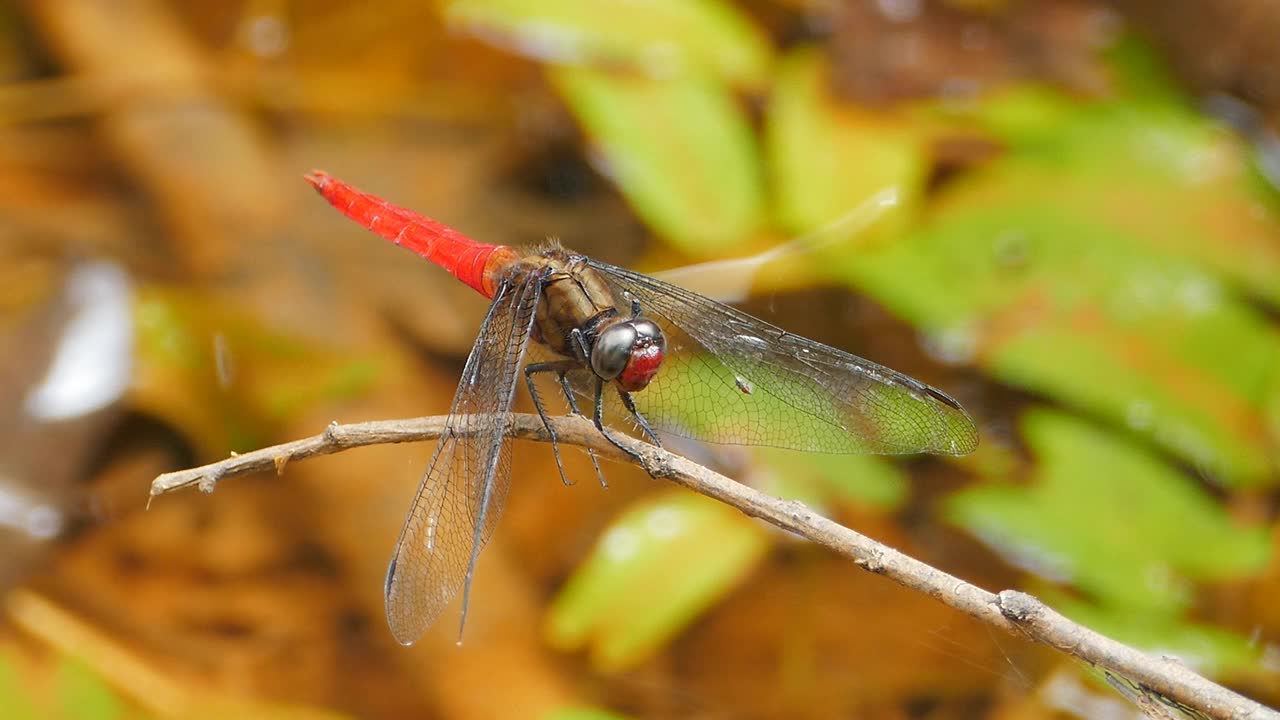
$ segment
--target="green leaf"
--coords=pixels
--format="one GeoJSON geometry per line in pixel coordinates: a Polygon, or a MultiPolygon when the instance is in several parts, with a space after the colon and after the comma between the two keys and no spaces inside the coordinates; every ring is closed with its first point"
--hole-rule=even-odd
{"type": "Polygon", "coordinates": [[[446,19],[452,24],[490,39],[497,39],[518,51],[551,62],[590,63],[613,67],[625,65],[660,78],[686,74],[697,76],[710,75],[736,85],[756,88],[765,82],[771,60],[771,45],[765,33],[728,3],[712,0],[461,0],[455,0],[446,4],[446,19]]]}
{"type": "Polygon", "coordinates": [[[775,215],[779,227],[792,234],[807,233],[836,221],[874,195],[887,190],[894,192],[899,204],[878,225],[901,226],[902,221],[914,214],[929,171],[923,134],[899,115],[862,110],[836,101],[829,93],[825,57],[816,49],[804,49],[792,53],[780,65],[768,111],[765,137],[767,154],[776,195],[775,215]]]}
{"type": "Polygon", "coordinates": [[[767,448],[758,450],[759,457],[776,477],[770,488],[771,493],[787,499],[798,499],[815,508],[822,508],[833,502],[848,502],[885,510],[895,509],[904,502],[909,491],[907,478],[902,471],[890,462],[872,455],[843,455],[799,452],[767,448]]]}
{"type": "Polygon", "coordinates": [[[846,261],[845,276],[913,323],[929,330],[946,353],[975,362],[1003,381],[1051,396],[1137,431],[1225,482],[1243,483],[1273,479],[1274,464],[1262,414],[1280,365],[1280,340],[1264,317],[1230,293],[1213,275],[1184,260],[1151,252],[1112,227],[1052,203],[992,207],[974,201],[946,210],[941,218],[907,240],[846,261]]]}
{"type": "Polygon", "coordinates": [[[124,706],[111,687],[83,663],[73,658],[64,658],[58,667],[55,691],[59,701],[62,713],[65,717],[80,720],[114,720],[124,715],[124,706]]]}
{"type": "Polygon", "coordinates": [[[990,134],[1022,152],[1039,145],[1052,145],[1054,135],[1066,123],[1077,117],[1081,107],[1079,102],[1062,93],[1041,85],[1012,85],[996,90],[962,112],[956,112],[945,106],[936,109],[938,115],[953,120],[957,117],[970,120],[990,134]]]}
{"type": "Polygon", "coordinates": [[[553,602],[546,619],[546,635],[551,645],[568,651],[590,645],[593,664],[602,671],[616,671],[641,663],[750,574],[769,546],[767,531],[734,509],[704,497],[684,492],[667,492],[635,506],[618,518],[601,536],[590,556],[581,564],[553,602]]]}
{"type": "Polygon", "coordinates": [[[1259,193],[1249,149],[1237,135],[1162,92],[1103,103],[1076,103],[1044,89],[1018,88],[985,99],[973,113],[974,119],[1012,149],[1003,159],[952,184],[944,199],[942,213],[976,204],[989,208],[1049,205],[1114,228],[1138,245],[1201,265],[1230,283],[1280,309],[1280,218],[1259,193]]]}
{"type": "Polygon", "coordinates": [[[1280,230],[1280,220],[1256,192],[1248,151],[1237,136],[1198,117],[1167,108],[1151,109],[1125,105],[1100,107],[1082,115],[1058,137],[1056,158],[1044,153],[1015,159],[1007,168],[1015,174],[1000,174],[989,179],[989,183],[1015,181],[1003,195],[1014,202],[1050,202],[1123,231],[1136,244],[1201,265],[1224,280],[1280,309],[1280,246],[1274,241],[1280,230]]]}
{"type": "Polygon", "coordinates": [[[30,690],[21,676],[13,660],[8,653],[0,653],[0,707],[4,708],[4,717],[8,720],[39,720],[42,716],[37,710],[29,694],[30,690]]]}
{"type": "Polygon", "coordinates": [[[726,86],[706,76],[696,76],[659,81],[586,69],[562,68],[551,71],[551,79],[598,152],[603,171],[612,178],[640,216],[659,233],[683,251],[697,255],[715,255],[749,237],[759,226],[763,210],[763,188],[756,147],[749,121],[726,86]]]}
{"type": "Polygon", "coordinates": [[[1260,186],[1247,143],[1236,133],[1200,113],[1143,44],[1126,37],[1108,52],[1117,78],[1117,97],[1103,102],[1083,102],[1043,87],[1026,85],[1004,88],[959,111],[945,104],[935,106],[933,114],[953,124],[973,123],[999,140],[1009,150],[1000,160],[958,178],[944,195],[940,215],[972,205],[992,209],[1049,205],[1113,228],[1136,244],[1201,265],[1224,280],[1280,309],[1280,218],[1260,186]]]}
{"type": "Polygon", "coordinates": [[[1116,42],[1106,49],[1105,58],[1112,72],[1112,79],[1116,93],[1131,99],[1147,102],[1157,106],[1180,106],[1190,110],[1192,105],[1188,100],[1182,85],[1175,78],[1159,54],[1150,44],[1133,34],[1120,35],[1116,42]]]}
{"type": "Polygon", "coordinates": [[[1104,607],[1063,598],[1054,598],[1053,606],[1072,620],[1128,645],[1161,655],[1172,655],[1196,672],[1212,677],[1243,675],[1264,671],[1263,667],[1265,646],[1231,631],[1160,614],[1104,607]]]}
{"type": "Polygon", "coordinates": [[[1025,485],[986,485],[955,493],[945,504],[946,517],[1018,563],[1052,579],[1068,582],[1090,595],[1100,605],[1127,611],[1172,614],[1184,608],[1190,600],[1190,581],[1231,578],[1260,571],[1269,560],[1270,546],[1265,528],[1238,526],[1213,499],[1191,480],[1125,440],[1072,417],[1043,409],[1029,412],[1022,421],[1023,437],[1036,458],[1033,475],[1025,485]]]}

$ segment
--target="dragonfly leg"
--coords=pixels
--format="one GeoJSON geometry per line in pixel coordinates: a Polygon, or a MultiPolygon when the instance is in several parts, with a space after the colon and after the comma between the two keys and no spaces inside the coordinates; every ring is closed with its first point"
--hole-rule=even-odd
{"type": "Polygon", "coordinates": [[[557,372],[563,375],[563,371],[559,367],[560,363],[552,362],[530,364],[524,368],[524,373],[528,389],[536,410],[548,434],[552,447],[556,465],[564,485],[569,486],[575,484],[568,477],[563,466],[559,451],[558,437],[554,428],[549,421],[534,381],[534,374],[548,372],[557,372]]]}
{"type": "Polygon", "coordinates": [[[635,405],[632,394],[619,388],[618,392],[626,410],[630,413],[651,443],[660,448],[663,447],[660,440],[644,416],[640,413],[635,405]]]}
{"type": "Polygon", "coordinates": [[[590,361],[590,349],[588,345],[584,334],[580,328],[573,328],[570,332],[570,338],[574,346],[577,350],[579,354],[578,359],[583,365],[589,367],[590,361]]]}
{"type": "MultiPolygon", "coordinates": [[[[582,415],[574,395],[574,392],[568,381],[566,372],[566,368],[562,366],[557,372],[557,376],[569,408],[574,415],[582,415]]],[[[594,450],[587,448],[587,452],[590,458],[601,486],[607,489],[608,485],[604,477],[594,450]]]]}
{"type": "Polygon", "coordinates": [[[642,459],[640,455],[614,438],[603,422],[603,415],[604,381],[597,376],[595,383],[595,410],[593,420],[596,428],[606,440],[630,457],[637,461],[642,459]]]}

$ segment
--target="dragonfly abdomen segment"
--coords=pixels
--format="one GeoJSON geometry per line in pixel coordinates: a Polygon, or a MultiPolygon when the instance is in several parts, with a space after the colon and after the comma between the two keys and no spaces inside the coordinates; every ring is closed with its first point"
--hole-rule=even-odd
{"type": "Polygon", "coordinates": [[[346,216],[393,243],[411,250],[450,272],[460,280],[488,298],[493,298],[498,283],[506,270],[519,256],[515,250],[506,246],[479,243],[451,228],[359,190],[321,171],[314,171],[305,177],[327,201],[346,216]]]}

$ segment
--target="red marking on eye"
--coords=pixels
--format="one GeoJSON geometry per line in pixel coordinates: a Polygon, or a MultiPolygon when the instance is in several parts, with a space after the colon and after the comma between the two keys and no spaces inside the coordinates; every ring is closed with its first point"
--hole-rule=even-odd
{"type": "Polygon", "coordinates": [[[631,392],[642,390],[647,386],[656,374],[664,359],[663,349],[656,342],[643,345],[639,345],[633,348],[627,364],[617,380],[624,390],[631,392]]]}

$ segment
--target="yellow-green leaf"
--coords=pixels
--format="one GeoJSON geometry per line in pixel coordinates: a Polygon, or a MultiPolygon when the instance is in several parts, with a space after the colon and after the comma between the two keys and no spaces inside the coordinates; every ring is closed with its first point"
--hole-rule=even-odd
{"type": "Polygon", "coordinates": [[[718,0],[467,0],[455,0],[446,5],[446,17],[451,24],[548,62],[592,63],[612,66],[625,65],[658,78],[682,74],[713,75],[739,86],[755,87],[764,84],[771,60],[771,46],[765,33],[729,4],[718,0]]]}
{"type": "Polygon", "coordinates": [[[687,253],[712,256],[750,236],[760,225],[764,198],[758,154],[750,122],[728,86],[705,74],[661,80],[581,68],[551,69],[552,82],[583,127],[596,152],[599,169],[612,179],[640,216],[661,235],[687,253]]]}
{"type": "Polygon", "coordinates": [[[766,531],[741,513],[713,500],[684,492],[666,492],[629,509],[602,534],[595,548],[567,582],[547,614],[545,630],[550,645],[567,650],[590,646],[593,664],[602,671],[619,671],[643,661],[736,585],[753,569],[770,544],[766,531]]]}
{"type": "Polygon", "coordinates": [[[781,63],[767,115],[765,145],[775,192],[775,213],[778,226],[792,234],[807,233],[837,221],[878,193],[892,190],[898,201],[877,224],[886,232],[901,225],[916,210],[929,170],[924,133],[898,114],[875,112],[839,102],[828,93],[826,60],[818,50],[805,49],[794,52],[781,63]]]}
{"type": "Polygon", "coordinates": [[[945,508],[950,520],[962,526],[1018,563],[1046,577],[1071,583],[1100,605],[1128,612],[1172,615],[1188,605],[1192,580],[1219,580],[1261,571],[1270,559],[1270,545],[1265,527],[1241,525],[1228,516],[1216,500],[1187,477],[1129,441],[1062,413],[1039,410],[1029,413],[1022,422],[1024,439],[1037,458],[1034,474],[1027,485],[990,484],[967,489],[949,498],[945,508]]]}

